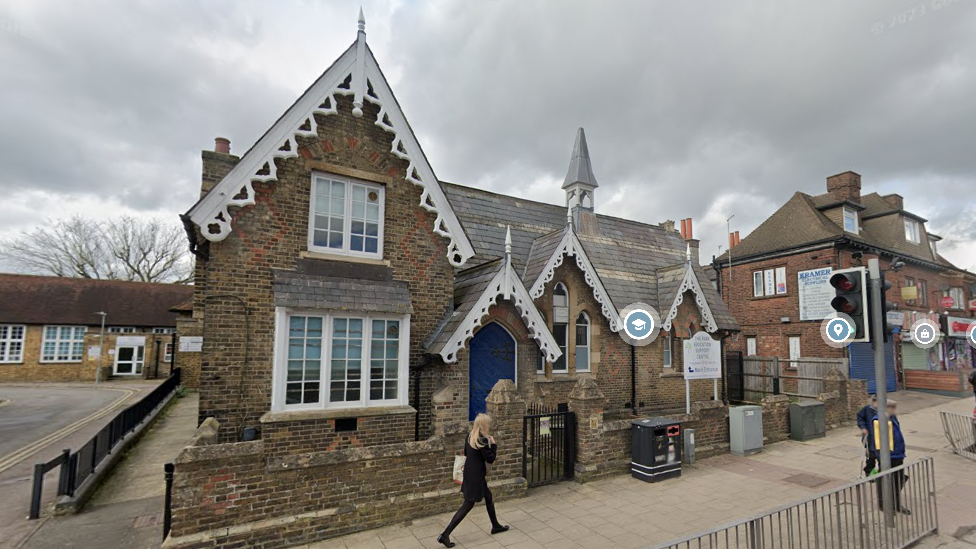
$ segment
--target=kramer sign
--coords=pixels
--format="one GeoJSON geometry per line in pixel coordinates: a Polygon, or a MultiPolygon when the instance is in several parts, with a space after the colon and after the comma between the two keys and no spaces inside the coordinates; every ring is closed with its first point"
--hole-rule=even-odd
{"type": "Polygon", "coordinates": [[[832,272],[832,267],[823,268],[798,272],[799,321],[821,321],[833,312],[829,302],[835,297],[835,292],[829,282],[832,272]]]}

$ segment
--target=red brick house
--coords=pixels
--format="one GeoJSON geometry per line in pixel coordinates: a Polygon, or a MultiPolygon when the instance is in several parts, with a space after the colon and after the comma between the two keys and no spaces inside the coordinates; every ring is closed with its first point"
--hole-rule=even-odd
{"type": "Polygon", "coordinates": [[[788,358],[811,357],[850,358],[852,377],[869,380],[869,390],[874,391],[873,354],[869,343],[854,343],[846,349],[833,349],[824,344],[819,332],[822,319],[832,310],[829,303],[834,294],[827,281],[832,270],[867,265],[868,258],[879,257],[882,269],[888,269],[886,278],[893,286],[887,297],[896,307],[890,320],[906,331],[919,318],[930,318],[950,329],[941,344],[925,352],[897,333],[888,345],[889,390],[896,389],[896,379],[903,379],[902,387],[950,392],[964,392],[966,374],[973,366],[973,349],[965,342],[965,329],[959,330],[973,319],[970,307],[976,275],[955,266],[938,253],[940,237],[927,231],[926,220],[906,209],[900,195],[861,194],[861,176],[849,171],[827,178],[827,193],[815,196],[799,192],[740,242],[737,234],[730,235],[730,251],[713,260],[716,281],[730,309],[742,325],[742,335],[729,346],[748,355],[788,358]],[[899,271],[892,271],[888,268],[895,257],[906,263],[899,271]]]}
{"type": "Polygon", "coordinates": [[[95,381],[98,367],[103,367],[101,379],[156,377],[168,375],[173,357],[172,335],[176,329],[176,316],[169,308],[192,297],[193,287],[181,285],[11,274],[0,274],[0,381],[95,381]],[[105,356],[99,355],[102,317],[99,313],[105,313],[105,356]]]}

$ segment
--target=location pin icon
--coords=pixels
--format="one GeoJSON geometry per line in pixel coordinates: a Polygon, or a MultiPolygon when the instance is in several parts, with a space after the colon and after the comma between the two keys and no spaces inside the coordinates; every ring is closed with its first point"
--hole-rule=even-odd
{"type": "Polygon", "coordinates": [[[837,337],[840,337],[842,332],[843,332],[843,326],[839,323],[835,323],[833,329],[834,332],[837,337]]]}

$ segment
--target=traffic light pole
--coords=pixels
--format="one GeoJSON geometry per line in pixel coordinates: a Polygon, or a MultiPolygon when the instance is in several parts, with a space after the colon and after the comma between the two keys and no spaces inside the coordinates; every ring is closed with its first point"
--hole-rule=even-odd
{"type": "MultiPolygon", "coordinates": [[[[879,471],[887,471],[891,469],[891,462],[887,407],[887,401],[884,336],[885,320],[882,315],[884,300],[880,268],[878,259],[869,259],[868,264],[868,272],[870,280],[870,319],[871,339],[874,351],[878,425],[879,464],[879,471]]],[[[890,527],[894,525],[893,490],[893,475],[887,475],[882,482],[882,496],[886,525],[890,527]]]]}

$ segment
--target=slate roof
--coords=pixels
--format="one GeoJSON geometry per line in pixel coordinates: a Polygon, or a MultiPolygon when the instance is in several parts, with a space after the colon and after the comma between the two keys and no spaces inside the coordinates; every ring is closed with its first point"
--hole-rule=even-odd
{"type": "Polygon", "coordinates": [[[106,312],[106,324],[112,326],[155,327],[175,327],[177,315],[169,310],[174,306],[192,298],[194,286],[185,285],[11,274],[0,274],[0,323],[41,324],[57,324],[99,326],[102,318],[96,312],[106,312]]]}
{"type": "MultiPolygon", "coordinates": [[[[523,272],[523,284],[530,289],[560,241],[567,227],[567,210],[562,207],[442,182],[442,186],[476,250],[476,255],[469,263],[477,264],[503,257],[505,229],[510,225],[513,239],[512,257],[516,272],[523,272]]],[[[686,245],[677,233],[657,226],[595,213],[595,230],[577,231],[577,236],[615,307],[619,310],[634,302],[644,302],[666,314],[675,296],[662,295],[658,287],[657,270],[685,263],[686,245]]],[[[739,329],[721,298],[708,282],[703,272],[695,270],[720,329],[739,329]]]]}
{"type": "Polygon", "coordinates": [[[283,270],[274,269],[273,286],[275,305],[281,307],[390,313],[399,314],[408,314],[413,312],[408,283],[397,281],[380,281],[312,275],[283,270]]]}
{"type": "Polygon", "coordinates": [[[441,352],[463,320],[472,309],[488,285],[498,272],[505,266],[501,258],[460,272],[455,276],[454,302],[454,310],[449,312],[425,341],[425,346],[428,353],[437,354],[441,352]]]}
{"type": "MultiPolygon", "coordinates": [[[[733,250],[733,260],[763,255],[819,243],[846,240],[865,246],[879,248],[903,257],[940,265],[950,269],[964,272],[940,255],[933,253],[924,227],[925,219],[897,207],[877,193],[862,195],[856,205],[861,210],[858,234],[849,233],[823,213],[832,208],[851,203],[839,200],[830,193],[814,196],[798,192],[788,201],[741,241],[733,250]],[[919,221],[923,228],[920,243],[916,244],[905,239],[904,216],[919,221]]],[[[728,250],[714,260],[721,265],[728,261],[728,250]]]]}

